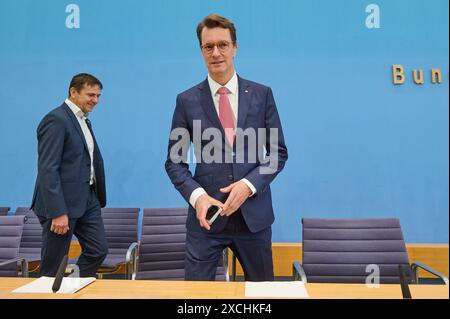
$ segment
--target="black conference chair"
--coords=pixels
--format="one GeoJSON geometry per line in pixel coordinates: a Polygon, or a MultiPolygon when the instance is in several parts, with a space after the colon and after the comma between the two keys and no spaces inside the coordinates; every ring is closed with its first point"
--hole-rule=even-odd
{"type": "Polygon", "coordinates": [[[102,208],[102,217],[104,222],[106,237],[108,244],[108,254],[96,274],[101,278],[106,274],[111,274],[117,272],[123,264],[125,267],[125,279],[131,279],[131,273],[136,272],[136,264],[138,244],[137,231],[138,226],[139,208],[102,208]]]}
{"type": "MultiPolygon", "coordinates": [[[[185,225],[188,211],[187,208],[145,208],[143,213],[142,230],[139,246],[138,268],[136,276],[133,273],[133,279],[170,280],[184,280],[184,269],[186,230],[185,225]]],[[[222,259],[219,262],[216,275],[216,280],[221,281],[229,281],[227,256],[228,250],[225,248],[222,259]]]]}
{"type": "Polygon", "coordinates": [[[37,216],[35,215],[33,211],[26,207],[17,207],[15,214],[17,216],[26,216],[19,252],[19,257],[25,258],[28,263],[28,267],[30,272],[36,272],[39,268],[40,263],[41,259],[42,237],[42,227],[37,216]]]}
{"type": "Polygon", "coordinates": [[[10,207],[0,207],[0,216],[6,216],[8,213],[10,209],[10,207]]]}
{"type": "Polygon", "coordinates": [[[448,279],[434,270],[420,263],[416,262],[410,265],[404,240],[399,220],[395,218],[367,219],[328,219],[302,218],[303,236],[302,263],[294,262],[293,267],[294,279],[306,282],[329,283],[365,283],[367,278],[375,269],[379,270],[379,283],[393,284],[400,282],[399,275],[399,265],[403,268],[407,281],[414,284],[418,283],[418,269],[421,268],[442,279],[448,285],[448,279]]]}
{"type": "Polygon", "coordinates": [[[24,220],[24,216],[0,216],[0,277],[17,277],[19,274],[18,264],[20,263],[20,270],[22,277],[28,277],[28,269],[26,260],[19,257],[19,248],[23,230],[24,220]]]}

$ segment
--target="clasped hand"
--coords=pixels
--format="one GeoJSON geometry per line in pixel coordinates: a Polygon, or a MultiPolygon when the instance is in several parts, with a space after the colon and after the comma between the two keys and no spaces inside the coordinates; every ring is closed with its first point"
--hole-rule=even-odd
{"type": "Polygon", "coordinates": [[[206,220],[206,215],[209,208],[213,205],[219,206],[222,209],[221,216],[229,216],[236,212],[252,193],[249,187],[242,181],[237,182],[233,183],[226,187],[220,189],[221,192],[230,194],[224,204],[217,200],[206,194],[201,195],[197,200],[195,206],[197,219],[198,219],[201,227],[210,230],[210,226],[206,220]]]}

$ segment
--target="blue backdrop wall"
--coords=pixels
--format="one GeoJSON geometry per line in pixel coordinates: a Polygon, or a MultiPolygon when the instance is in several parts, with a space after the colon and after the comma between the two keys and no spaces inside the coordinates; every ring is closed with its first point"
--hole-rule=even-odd
{"type": "Polygon", "coordinates": [[[191,0],[131,0],[127,1],[87,0],[0,0],[0,206],[25,206],[30,204],[36,173],[37,151],[36,128],[43,115],[66,99],[70,79],[75,73],[86,72],[96,75],[104,84],[103,97],[91,116],[106,164],[109,206],[158,207],[178,207],[186,204],[170,183],[164,169],[167,142],[176,94],[203,80],[207,76],[195,33],[196,24],[206,15],[213,12],[229,17],[237,26],[238,46],[236,69],[241,76],[272,87],[283,124],[290,157],[286,167],[273,184],[273,196],[276,218],[273,228],[273,240],[280,242],[301,241],[301,217],[399,217],[407,242],[448,242],[449,189],[448,48],[448,0],[331,1],[305,0],[191,0]],[[405,69],[405,82],[401,85],[393,85],[391,66],[400,63],[405,69]],[[430,72],[435,67],[442,71],[442,84],[432,84],[430,72]],[[414,84],[413,69],[424,70],[424,84],[414,84]]]}

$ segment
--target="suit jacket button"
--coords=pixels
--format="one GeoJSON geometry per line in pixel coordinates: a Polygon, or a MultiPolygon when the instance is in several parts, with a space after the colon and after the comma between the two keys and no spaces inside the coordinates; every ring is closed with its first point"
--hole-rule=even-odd
{"type": "Polygon", "coordinates": [[[233,175],[228,175],[228,180],[233,181],[233,175]]]}

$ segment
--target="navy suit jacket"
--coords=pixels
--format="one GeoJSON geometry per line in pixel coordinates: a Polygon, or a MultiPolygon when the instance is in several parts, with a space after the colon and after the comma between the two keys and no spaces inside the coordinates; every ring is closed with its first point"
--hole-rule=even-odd
{"type": "MultiPolygon", "coordinates": [[[[182,137],[170,139],[168,149],[168,154],[165,166],[171,181],[187,202],[195,189],[202,186],[210,196],[224,203],[229,194],[220,192],[220,188],[245,178],[251,182],[256,189],[256,194],[247,199],[240,209],[247,225],[251,232],[257,232],[266,228],[274,222],[270,185],[272,181],[283,168],[288,157],[281,124],[271,89],[265,86],[238,77],[238,118],[237,127],[243,130],[250,128],[256,129],[261,128],[267,132],[267,142],[265,146],[268,152],[275,149],[279,152],[276,159],[278,163],[272,174],[261,174],[261,167],[270,165],[259,160],[257,155],[255,161],[249,161],[247,140],[241,145],[241,149],[236,149],[238,133],[232,151],[229,144],[225,140],[225,135],[213,102],[209,85],[207,80],[178,95],[172,122],[172,132],[179,127],[189,132],[189,141],[194,143],[196,157],[198,162],[199,143],[202,149],[209,143],[219,143],[222,150],[221,159],[230,156],[234,159],[232,163],[207,163],[203,161],[196,164],[195,175],[191,174],[186,158],[186,154],[181,154],[175,162],[171,160],[170,152],[173,146],[178,143],[185,144],[182,137]],[[213,127],[220,130],[222,139],[218,141],[214,139],[198,141],[194,135],[194,120],[201,120],[201,134],[207,129],[213,127]],[[269,128],[278,129],[278,140],[270,145],[269,128]],[[244,154],[244,160],[238,163],[235,159],[238,153],[244,154]]],[[[208,232],[199,226],[194,207],[190,206],[186,226],[190,231],[208,232]]],[[[212,224],[211,233],[218,233],[222,231],[226,224],[228,217],[221,217],[212,224]]]]}
{"type": "MultiPolygon", "coordinates": [[[[79,218],[84,214],[89,197],[90,187],[89,183],[91,166],[89,151],[81,128],[76,117],[68,106],[64,103],[59,107],[53,110],[44,117],[37,128],[38,150],[38,171],[32,203],[31,207],[36,215],[48,218],[53,218],[66,213],[71,218],[79,218]]],[[[94,136],[94,153],[95,191],[102,207],[106,206],[105,178],[103,160],[94,136]]]]}

